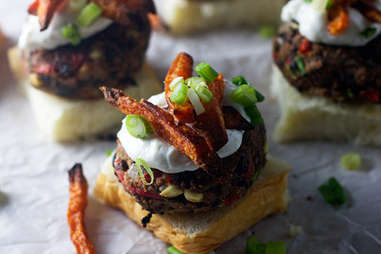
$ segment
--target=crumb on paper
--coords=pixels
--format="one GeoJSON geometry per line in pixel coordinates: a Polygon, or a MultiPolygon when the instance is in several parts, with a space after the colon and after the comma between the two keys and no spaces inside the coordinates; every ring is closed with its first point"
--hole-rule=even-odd
{"type": "Polygon", "coordinates": [[[303,233],[303,229],[302,226],[298,225],[291,224],[290,223],[289,228],[288,236],[294,238],[303,233]]]}

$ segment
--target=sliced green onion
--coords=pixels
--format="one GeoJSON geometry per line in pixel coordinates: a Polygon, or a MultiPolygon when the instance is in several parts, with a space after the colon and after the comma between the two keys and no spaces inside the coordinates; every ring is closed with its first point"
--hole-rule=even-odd
{"type": "Polygon", "coordinates": [[[357,153],[350,153],[343,155],[340,160],[342,168],[349,170],[357,170],[361,167],[362,161],[361,156],[357,153]]]}
{"type": "Polygon", "coordinates": [[[188,88],[188,94],[187,94],[189,99],[195,110],[197,116],[205,112],[205,109],[202,104],[200,100],[200,99],[196,93],[193,89],[194,88],[190,88],[189,90],[188,88]]]}
{"type": "Polygon", "coordinates": [[[304,60],[299,56],[296,60],[296,64],[300,72],[303,76],[306,75],[305,66],[304,60]]]}
{"type": "Polygon", "coordinates": [[[250,106],[258,102],[256,95],[256,91],[254,88],[247,84],[244,84],[235,89],[231,94],[230,97],[232,101],[241,105],[245,107],[250,106]]]}
{"type": "Polygon", "coordinates": [[[169,86],[172,91],[173,91],[174,88],[180,83],[184,83],[184,78],[182,77],[177,77],[173,79],[169,86]]]}
{"type": "Polygon", "coordinates": [[[276,33],[276,28],[273,26],[267,26],[269,25],[260,27],[259,32],[258,30],[259,35],[265,38],[270,38],[274,37],[274,36],[276,33]]]}
{"type": "Polygon", "coordinates": [[[334,4],[334,1],[332,0],[328,0],[325,7],[327,9],[331,8],[334,4]]]}
{"type": "Polygon", "coordinates": [[[263,119],[256,105],[251,105],[253,106],[245,107],[244,109],[246,114],[249,116],[251,124],[254,125],[259,125],[263,123],[263,119]]]}
{"type": "Polygon", "coordinates": [[[167,254],[184,254],[182,252],[178,250],[173,246],[169,247],[167,250],[167,254]]]}
{"type": "Polygon", "coordinates": [[[368,39],[372,37],[376,34],[377,30],[378,29],[374,28],[370,27],[371,28],[367,28],[360,33],[361,36],[368,39]]]}
{"type": "Polygon", "coordinates": [[[144,185],[151,185],[154,181],[154,176],[153,172],[146,162],[143,159],[139,158],[137,159],[136,160],[136,166],[140,177],[144,185]],[[145,176],[143,172],[144,169],[148,174],[150,177],[150,182],[147,182],[145,176]],[[143,165],[143,169],[142,167],[143,165]]]}
{"type": "Polygon", "coordinates": [[[258,239],[254,236],[250,236],[247,241],[246,244],[246,254],[265,254],[266,249],[266,245],[264,244],[259,243],[258,239]]]}
{"type": "Polygon", "coordinates": [[[67,25],[62,28],[61,31],[62,36],[69,40],[70,43],[74,46],[80,44],[81,40],[81,36],[78,29],[76,25],[70,24],[72,25],[67,25]]]}
{"type": "Polygon", "coordinates": [[[170,100],[177,105],[181,105],[185,103],[187,99],[188,87],[183,83],[178,83],[175,87],[170,97],[170,100]]]}
{"type": "Polygon", "coordinates": [[[80,13],[77,19],[77,21],[79,25],[84,27],[88,27],[94,23],[101,15],[103,11],[101,7],[96,4],[92,2],[91,2],[84,7],[80,13]]]}
{"type": "Polygon", "coordinates": [[[266,245],[266,254],[286,254],[286,244],[283,242],[278,241],[276,242],[268,242],[266,245]]]}
{"type": "Polygon", "coordinates": [[[256,92],[256,97],[258,102],[263,102],[265,99],[264,95],[257,90],[255,90],[256,92]]]}
{"type": "Polygon", "coordinates": [[[106,151],[106,156],[108,157],[112,155],[113,151],[113,150],[110,149],[106,151]]]}
{"type": "Polygon", "coordinates": [[[79,11],[86,6],[87,2],[87,0],[70,0],[69,3],[69,8],[74,11],[79,11]]]}
{"type": "Polygon", "coordinates": [[[320,192],[327,203],[335,207],[338,207],[342,205],[346,202],[346,198],[343,187],[341,185],[335,178],[331,177],[328,181],[320,186],[319,189],[320,192]]]}
{"type": "Polygon", "coordinates": [[[210,65],[203,62],[196,66],[195,71],[203,78],[208,82],[212,82],[217,78],[218,74],[210,65]]]}
{"type": "Polygon", "coordinates": [[[187,83],[196,93],[200,98],[202,101],[207,103],[211,101],[213,98],[213,94],[209,89],[204,79],[202,78],[197,77],[194,77],[187,79],[187,83]]]}
{"type": "Polygon", "coordinates": [[[134,137],[139,138],[143,138],[141,139],[147,138],[148,134],[152,133],[152,128],[148,121],[146,121],[143,117],[136,115],[132,115],[132,114],[126,116],[125,121],[126,127],[129,133],[134,137]]]}
{"type": "Polygon", "coordinates": [[[244,84],[249,84],[243,76],[239,76],[232,78],[233,85],[234,83],[236,86],[240,86],[244,84]]]}
{"type": "Polygon", "coordinates": [[[309,3],[313,2],[311,1],[313,0],[304,0],[304,2],[309,3]]]}

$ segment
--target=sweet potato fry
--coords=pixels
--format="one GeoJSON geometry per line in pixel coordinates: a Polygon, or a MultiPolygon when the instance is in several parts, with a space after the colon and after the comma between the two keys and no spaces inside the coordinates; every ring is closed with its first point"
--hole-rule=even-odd
{"type": "Polygon", "coordinates": [[[90,0],[100,6],[103,10],[103,14],[104,16],[113,20],[117,23],[124,25],[127,25],[131,23],[130,17],[131,12],[135,12],[145,14],[152,13],[156,13],[155,6],[151,0],[90,0]]]}
{"type": "Polygon", "coordinates": [[[39,0],[35,0],[29,7],[28,9],[28,13],[32,15],[37,15],[37,11],[39,4],[39,0]]]}
{"type": "Polygon", "coordinates": [[[376,9],[375,7],[372,8],[371,6],[361,1],[359,1],[354,4],[353,5],[352,7],[356,9],[361,13],[368,19],[372,22],[374,22],[381,23],[381,11],[376,9]]]}
{"type": "Polygon", "coordinates": [[[327,25],[327,27],[331,35],[338,35],[342,33],[349,25],[349,21],[350,22],[348,13],[347,6],[341,5],[336,5],[328,9],[328,17],[329,21],[327,25]]]}
{"type": "Polygon", "coordinates": [[[66,1],[58,0],[37,0],[30,8],[31,13],[35,12],[39,19],[40,27],[41,27],[41,31],[46,30],[49,25],[52,19],[54,14],[60,7],[64,5],[66,1]],[[36,7],[37,5],[37,9],[36,11],[36,7]]]}
{"type": "Polygon", "coordinates": [[[81,164],[75,164],[69,172],[69,187],[70,197],[67,215],[68,222],[70,229],[70,234],[72,241],[76,248],[78,254],[94,254],[95,252],[94,247],[90,240],[87,238],[84,222],[85,211],[87,204],[87,197],[88,185],[83,173],[81,164]]]}
{"type": "Polygon", "coordinates": [[[215,174],[217,169],[220,168],[221,160],[213,149],[208,144],[205,138],[201,136],[194,130],[190,127],[184,124],[176,125],[174,118],[169,112],[145,100],[138,102],[117,89],[112,89],[104,87],[99,88],[104,94],[106,101],[111,105],[115,107],[125,114],[135,114],[144,117],[152,126],[157,136],[161,138],[172,145],[181,152],[190,158],[193,162],[211,174],[215,174]]]}
{"type": "Polygon", "coordinates": [[[171,102],[170,98],[172,94],[172,92],[169,86],[175,77],[182,77],[186,80],[192,76],[193,68],[193,60],[191,56],[183,52],[178,54],[176,58],[172,64],[169,70],[165,79],[165,93],[169,111],[175,116],[175,120],[179,123],[192,123],[195,119],[195,115],[193,106],[188,99],[183,105],[177,105],[171,102]]]}
{"type": "Polygon", "coordinates": [[[212,82],[208,84],[209,89],[213,94],[213,98],[209,103],[202,102],[205,109],[205,112],[197,116],[196,117],[196,121],[194,127],[198,129],[207,139],[210,144],[211,144],[215,151],[217,151],[227,143],[228,139],[226,131],[224,119],[221,106],[224,92],[225,83],[221,74],[212,82]]]}

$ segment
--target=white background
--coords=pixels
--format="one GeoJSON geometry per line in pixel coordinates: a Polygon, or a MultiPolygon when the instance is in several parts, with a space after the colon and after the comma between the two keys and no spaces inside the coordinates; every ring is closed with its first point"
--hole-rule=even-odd
{"type": "MultiPolygon", "coordinates": [[[[289,253],[296,254],[302,253],[315,254],[351,253],[372,254],[381,253],[381,150],[342,144],[309,142],[289,145],[281,145],[273,143],[270,138],[270,153],[274,156],[285,160],[294,168],[289,179],[291,193],[293,197],[287,214],[273,216],[264,220],[246,232],[219,248],[215,253],[243,253],[246,237],[253,232],[263,241],[276,240],[287,240],[289,253]],[[349,198],[349,204],[338,210],[333,209],[323,201],[316,188],[331,176],[338,178],[345,188],[349,198]],[[359,152],[365,161],[364,171],[359,172],[350,172],[340,169],[339,162],[340,156],[351,151],[359,152]],[[302,225],[304,233],[296,238],[290,239],[286,237],[290,224],[302,225]],[[313,201],[307,201],[306,196],[311,196],[313,201]]],[[[66,145],[57,144],[45,139],[39,132],[27,101],[19,91],[9,72],[4,51],[0,59],[0,221],[0,253],[76,253],[70,241],[66,218],[68,195],[67,170],[76,162],[82,162],[92,189],[98,169],[106,156],[105,151],[114,147],[114,142],[100,141],[66,145]]],[[[148,54],[148,61],[162,80],[171,61],[179,51],[186,51],[194,56],[195,62],[206,61],[227,77],[242,74],[267,95],[267,101],[259,107],[265,119],[269,138],[279,115],[275,101],[268,94],[269,77],[271,64],[271,42],[258,36],[252,31],[239,31],[214,32],[185,38],[173,38],[164,34],[154,34],[148,54]]],[[[87,218],[88,230],[98,253],[165,253],[166,245],[146,231],[140,229],[121,213],[100,204],[90,196],[87,218]]],[[[32,1],[20,0],[7,1],[2,0],[0,4],[0,25],[11,39],[9,45],[14,44],[26,15],[27,4],[32,1]]]]}

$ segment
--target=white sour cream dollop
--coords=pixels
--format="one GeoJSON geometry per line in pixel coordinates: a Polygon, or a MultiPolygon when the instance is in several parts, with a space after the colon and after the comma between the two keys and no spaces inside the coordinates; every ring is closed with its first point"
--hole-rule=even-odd
{"type": "MultiPolygon", "coordinates": [[[[300,33],[311,41],[321,43],[332,45],[351,46],[363,46],[365,45],[376,37],[381,33],[381,23],[372,23],[358,11],[352,8],[349,8],[349,15],[350,23],[348,28],[341,34],[334,36],[330,34],[327,28],[327,24],[328,20],[327,16],[327,12],[322,12],[314,8],[313,4],[306,2],[303,0],[290,0],[283,8],[281,16],[283,22],[289,22],[295,19],[299,24],[299,29],[300,33]],[[368,28],[372,28],[376,29],[374,35],[368,38],[360,34],[368,28]]],[[[373,5],[377,8],[381,6],[381,1],[377,0],[377,2],[373,5]]]]}
{"type": "MultiPolygon", "coordinates": [[[[139,158],[145,160],[150,167],[157,169],[165,173],[172,174],[188,171],[196,171],[199,167],[194,164],[189,158],[180,152],[173,146],[161,139],[155,136],[152,136],[146,139],[141,139],[131,136],[126,127],[125,120],[122,120],[122,129],[118,132],[117,136],[121,144],[131,159],[135,160],[139,158]]],[[[228,157],[238,150],[241,147],[244,131],[236,130],[227,130],[228,142],[216,153],[222,158],[228,157]]],[[[225,91],[224,105],[229,106],[233,106],[238,112],[244,112],[243,108],[237,104],[232,103],[229,98],[231,93],[234,89],[235,86],[227,82],[227,85],[225,91]]],[[[161,107],[166,107],[167,105],[164,92],[153,96],[148,100],[152,103],[161,107]]],[[[243,116],[248,119],[248,117],[244,114],[243,116]]]]}
{"type": "Polygon", "coordinates": [[[102,17],[98,18],[93,24],[88,27],[81,27],[76,23],[77,17],[79,13],[67,10],[62,10],[54,15],[50,24],[48,28],[44,31],[40,31],[40,25],[37,16],[29,15],[23,27],[18,43],[19,48],[30,51],[37,49],[46,49],[50,50],[70,43],[66,38],[62,36],[61,29],[65,26],[71,24],[77,24],[82,39],[87,38],[107,28],[113,21],[109,19],[102,17]]]}

